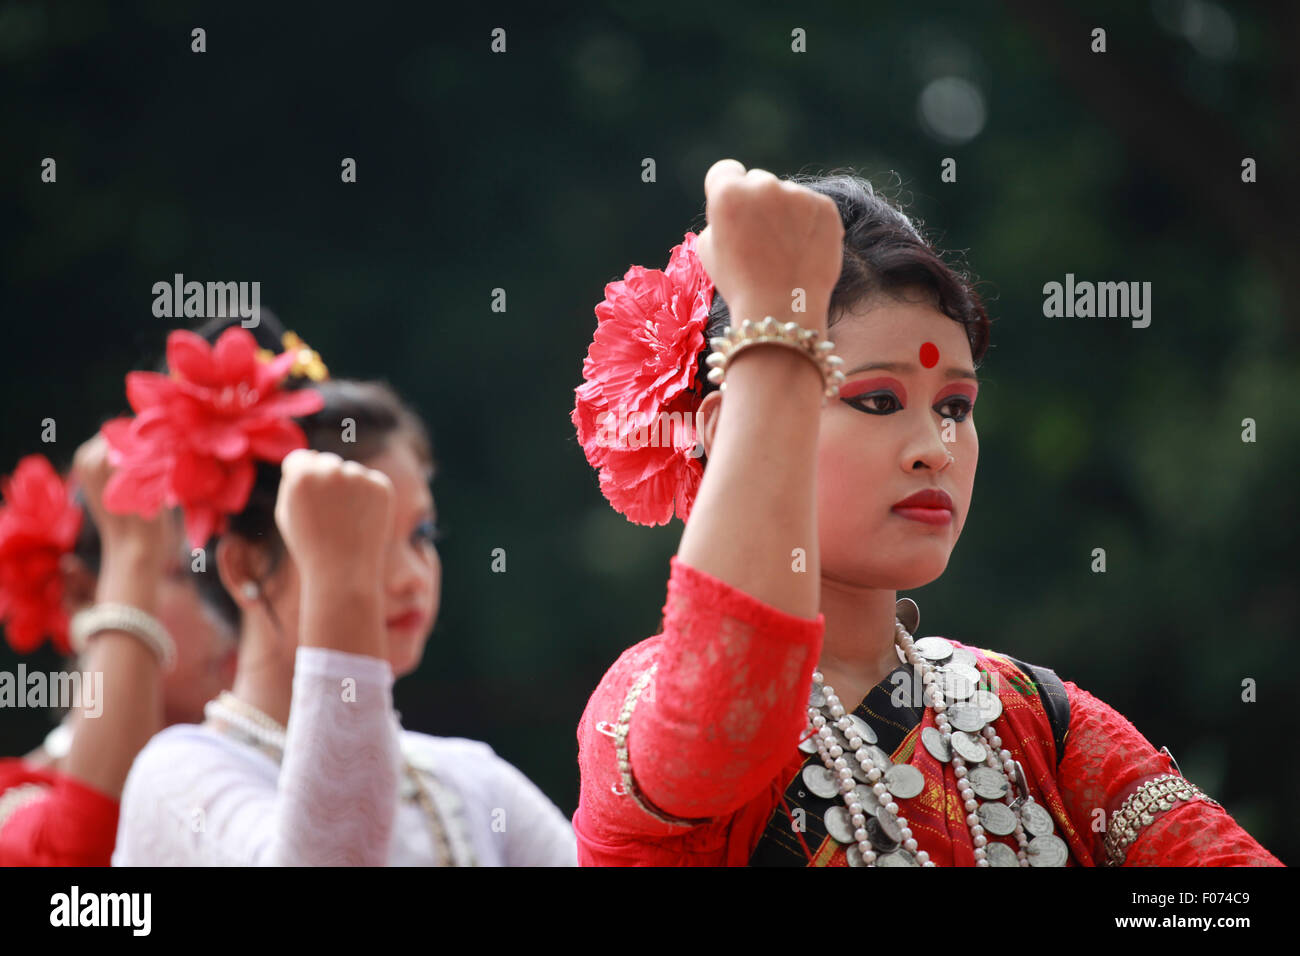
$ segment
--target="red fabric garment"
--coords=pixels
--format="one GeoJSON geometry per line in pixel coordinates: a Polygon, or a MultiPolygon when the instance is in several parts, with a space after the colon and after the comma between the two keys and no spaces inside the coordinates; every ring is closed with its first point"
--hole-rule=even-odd
{"type": "Polygon", "coordinates": [[[74,778],[50,769],[34,767],[19,758],[0,759],[0,806],[6,798],[26,793],[36,794],[36,790],[18,791],[19,787],[41,787],[44,793],[19,807],[0,821],[0,866],[109,866],[116,837],[119,808],[118,801],[74,778]]]}
{"type": "MultiPolygon", "coordinates": [[[[1158,750],[1121,714],[1071,682],[1064,682],[1071,699],[1071,719],[1065,754],[1057,780],[1067,810],[1094,839],[1094,853],[1099,861],[1106,858],[1101,846],[1104,834],[1095,823],[1100,817],[1097,808],[1105,806],[1107,822],[1135,787],[1152,776],[1174,772],[1172,759],[1158,750]]],[[[1241,828],[1223,808],[1198,799],[1180,803],[1158,815],[1127,850],[1124,866],[1281,866],[1285,865],[1241,828]]]]}
{"type": "MultiPolygon", "coordinates": [[[[673,557],[662,633],[629,648],[609,669],[589,701],[578,729],[581,793],[574,821],[580,865],[746,865],[775,812],[787,813],[782,796],[807,759],[795,746],[806,724],[807,695],[822,643],[824,619],[808,620],[786,614],[673,557]],[[635,704],[626,741],[635,791],[623,786],[613,731],[634,684],[653,667],[653,673],[635,704]]],[[[1049,720],[1032,682],[998,653],[970,647],[1005,705],[994,729],[1024,769],[1033,797],[1049,811],[1071,854],[1067,865],[1100,865],[1105,824],[1133,786],[1150,775],[1168,772],[1171,765],[1122,715],[1067,681],[1072,718],[1059,768],[1049,720]]],[[[1124,865],[1283,865],[1219,808],[1200,800],[1177,805],[1146,828],[1130,849],[1124,865]]],[[[901,804],[920,846],[938,866],[975,864],[973,848],[951,764],[941,764],[918,744],[920,731],[934,722],[929,710],[890,756],[919,768],[927,781],[922,794],[901,804]]],[[[847,866],[844,846],[800,832],[811,865],[847,866]]]]}

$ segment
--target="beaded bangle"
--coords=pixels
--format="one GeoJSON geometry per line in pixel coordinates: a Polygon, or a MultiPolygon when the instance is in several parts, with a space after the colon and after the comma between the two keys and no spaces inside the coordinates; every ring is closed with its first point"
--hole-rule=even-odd
{"type": "Polygon", "coordinates": [[[70,642],[73,649],[79,653],[83,653],[91,637],[104,631],[120,631],[134,636],[148,647],[155,654],[164,670],[171,670],[176,661],[176,650],[174,641],[163,625],[151,615],[137,608],[125,604],[101,603],[77,612],[70,622],[70,642]]]}
{"type": "Polygon", "coordinates": [[[846,376],[839,368],[843,360],[833,353],[834,343],[828,340],[820,341],[820,333],[803,327],[794,322],[779,323],[773,316],[766,316],[760,321],[744,320],[738,328],[729,325],[722,335],[709,340],[713,351],[705,361],[710,367],[707,378],[725,392],[725,371],[736,355],[745,348],[762,344],[776,344],[793,349],[813,362],[821,375],[824,389],[823,402],[836,397],[846,376]]]}
{"type": "Polygon", "coordinates": [[[654,808],[639,791],[632,776],[627,741],[631,717],[641,693],[653,678],[658,666],[656,662],[635,681],[628,693],[614,729],[617,762],[623,789],[613,791],[618,795],[629,795],[642,810],[665,824],[692,826],[708,821],[700,819],[694,820],[672,816],[654,808]]]}
{"type": "Polygon", "coordinates": [[[1128,847],[1135,842],[1141,831],[1153,823],[1156,814],[1171,809],[1180,800],[1203,800],[1216,806],[1222,805],[1204,794],[1198,787],[1175,774],[1162,774],[1145,782],[1126,798],[1107,830],[1104,842],[1108,858],[1105,866],[1121,866],[1125,860],[1128,847]]]}

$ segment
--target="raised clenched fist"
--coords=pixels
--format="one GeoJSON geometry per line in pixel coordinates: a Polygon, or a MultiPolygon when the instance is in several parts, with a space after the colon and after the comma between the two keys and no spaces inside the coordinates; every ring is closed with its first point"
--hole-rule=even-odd
{"type": "Polygon", "coordinates": [[[157,560],[160,567],[166,563],[169,539],[166,524],[173,516],[164,508],[151,519],[132,513],[118,514],[107,509],[104,503],[105,491],[114,469],[110,462],[110,448],[102,433],[97,433],[78,447],[74,457],[71,473],[82,494],[100,536],[105,557],[124,549],[129,549],[138,556],[144,553],[157,560]]]}
{"type": "Polygon", "coordinates": [[[832,199],[804,186],[781,180],[762,168],[747,170],[736,159],[723,159],[711,166],[705,180],[707,226],[700,235],[696,248],[706,272],[729,307],[735,323],[768,315],[825,333],[830,299],[842,267],[844,226],[837,207],[832,199]],[[803,289],[806,312],[792,312],[796,289],[803,289]]]}
{"type": "Polygon", "coordinates": [[[391,525],[394,493],[390,479],[382,472],[330,453],[299,449],[290,453],[281,463],[281,477],[275,509],[275,521],[288,550],[302,571],[352,578],[379,577],[383,553],[391,525]]]}

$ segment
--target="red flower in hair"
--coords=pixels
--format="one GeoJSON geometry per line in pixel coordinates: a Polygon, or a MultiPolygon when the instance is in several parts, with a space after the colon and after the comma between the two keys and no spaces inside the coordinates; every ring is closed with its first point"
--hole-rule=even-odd
{"type": "Polygon", "coordinates": [[[695,251],[696,233],[687,232],[682,243],[673,248],[665,271],[632,266],[621,280],[606,285],[604,301],[595,307],[598,325],[583,366],[585,383],[575,389],[576,401],[571,418],[589,463],[599,471],[600,488],[614,508],[633,522],[644,525],[666,525],[675,513],[686,521],[704,472],[696,451],[695,414],[701,399],[695,381],[714,288],[695,251]]]}
{"type": "Polygon", "coordinates": [[[105,489],[104,502],[109,511],[154,517],[162,506],[183,508],[190,546],[201,548],[212,535],[226,530],[228,515],[243,511],[252,490],[257,460],[278,464],[291,450],[306,447],[305,433],[292,419],[321,410],[324,398],[313,389],[285,390],[278,388],[298,356],[289,350],[267,361],[257,359],[257,342],[249,331],[236,325],[224,331],[214,346],[193,332],[178,329],[169,335],[166,354],[171,376],[150,372],[130,372],[126,379],[128,399],[137,417],[109,420],[101,429],[110,447],[110,461],[116,468],[105,489]]]}
{"type": "Polygon", "coordinates": [[[22,458],[12,476],[0,481],[0,573],[0,620],[4,621],[6,638],[15,651],[23,653],[36,649],[47,636],[63,655],[69,653],[68,618],[62,604],[63,586],[59,565],[61,557],[73,549],[81,524],[81,510],[72,500],[67,486],[45,456],[37,454],[22,458]]]}

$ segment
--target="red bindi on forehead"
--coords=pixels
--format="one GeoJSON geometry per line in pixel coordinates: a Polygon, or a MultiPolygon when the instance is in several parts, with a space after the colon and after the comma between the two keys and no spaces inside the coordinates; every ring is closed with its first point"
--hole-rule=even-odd
{"type": "Polygon", "coordinates": [[[939,349],[934,343],[926,341],[920,346],[919,353],[919,361],[923,368],[932,368],[939,362],[939,349]]]}

